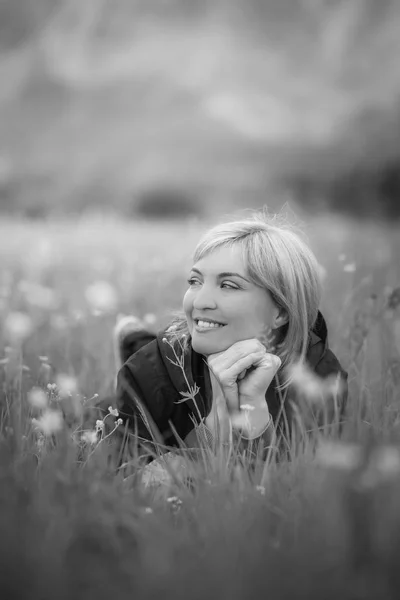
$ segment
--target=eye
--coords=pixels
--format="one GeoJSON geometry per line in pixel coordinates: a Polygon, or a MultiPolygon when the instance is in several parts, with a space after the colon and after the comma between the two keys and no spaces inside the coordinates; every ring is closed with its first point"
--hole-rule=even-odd
{"type": "Polygon", "coordinates": [[[238,290],[240,288],[237,286],[235,286],[227,282],[223,282],[222,284],[221,282],[221,287],[226,286],[227,290],[228,289],[238,290]]]}
{"type": "Polygon", "coordinates": [[[195,283],[199,283],[199,281],[198,280],[193,278],[189,278],[187,281],[188,284],[190,285],[194,285],[195,283]]]}

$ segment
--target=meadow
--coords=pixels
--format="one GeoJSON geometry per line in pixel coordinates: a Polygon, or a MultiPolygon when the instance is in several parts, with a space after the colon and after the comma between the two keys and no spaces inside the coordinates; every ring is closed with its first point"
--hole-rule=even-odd
{"type": "Polygon", "coordinates": [[[272,599],[301,598],[397,598],[400,581],[397,559],[400,548],[400,452],[398,448],[400,429],[400,239],[396,227],[350,221],[330,214],[304,220],[304,229],[319,260],[324,278],[322,311],[328,323],[331,346],[350,375],[348,409],[341,436],[336,429],[310,432],[290,448],[290,460],[275,461],[273,455],[250,475],[239,457],[211,457],[207,463],[187,463],[193,485],[182,484],[173,474],[169,485],[144,487],[134,463],[129,470],[116,468],[112,461],[114,428],[118,415],[108,414],[108,428],[84,421],[84,411],[100,398],[112,397],[115,375],[112,329],[119,314],[133,314],[142,318],[153,332],[167,325],[171,311],[180,307],[193,250],[199,236],[209,223],[199,219],[177,222],[126,221],[112,215],[93,215],[70,220],[28,221],[4,218],[0,224],[0,480],[0,598],[7,598],[133,598],[244,598],[265,596],[272,599]],[[51,419],[42,417],[51,407],[51,419]]]}

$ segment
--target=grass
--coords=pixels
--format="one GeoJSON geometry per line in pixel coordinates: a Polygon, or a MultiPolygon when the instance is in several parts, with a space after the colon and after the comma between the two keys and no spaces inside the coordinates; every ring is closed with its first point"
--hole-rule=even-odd
{"type": "Polygon", "coordinates": [[[373,225],[363,227],[331,217],[309,221],[307,228],[311,244],[327,274],[322,310],[329,323],[331,345],[349,372],[349,410],[341,439],[333,432],[299,433],[303,443],[289,447],[290,460],[258,462],[253,472],[243,467],[244,456],[207,456],[198,462],[184,461],[191,475],[192,486],[176,477],[169,486],[156,488],[140,485],[137,464],[119,470],[111,460],[115,451],[114,416],[110,414],[98,444],[83,443],[81,429],[96,426],[82,421],[82,405],[90,406],[96,393],[103,398],[112,393],[115,373],[111,333],[117,313],[133,313],[145,319],[154,330],[167,324],[169,311],[180,305],[191,252],[205,223],[171,224],[125,223],[115,218],[35,223],[9,221],[0,225],[0,411],[0,561],[0,596],[6,598],[90,598],[217,597],[243,598],[267,595],[271,598],[395,598],[399,583],[396,563],[400,542],[400,524],[398,515],[400,456],[398,449],[400,410],[398,406],[400,359],[398,331],[399,307],[392,290],[400,285],[396,233],[373,225]],[[30,389],[41,386],[52,408],[65,412],[58,432],[45,436],[39,434],[32,419],[40,419],[41,411],[28,402],[30,389]],[[16,321],[16,313],[28,315],[29,321],[16,321]],[[45,387],[57,380],[59,392],[45,387]]]}

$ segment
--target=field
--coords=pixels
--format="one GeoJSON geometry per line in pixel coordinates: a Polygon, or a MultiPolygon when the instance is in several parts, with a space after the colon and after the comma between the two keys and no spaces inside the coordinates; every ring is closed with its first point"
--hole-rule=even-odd
{"type": "Polygon", "coordinates": [[[194,466],[192,489],[176,480],[161,489],[141,486],[133,467],[129,475],[109,464],[113,434],[92,444],[81,441],[79,421],[83,405],[89,406],[95,395],[111,398],[116,375],[111,332],[118,314],[136,314],[155,330],[167,325],[170,311],[180,307],[193,250],[199,236],[209,223],[197,220],[182,222],[127,222],[111,216],[42,222],[3,220],[0,225],[0,379],[1,383],[0,462],[0,598],[97,598],[221,598],[396,598],[400,583],[397,560],[400,544],[400,453],[397,449],[400,430],[400,263],[400,242],[397,229],[348,221],[329,215],[307,220],[304,227],[325,275],[325,290],[321,309],[328,322],[331,346],[349,373],[349,408],[341,439],[329,432],[311,434],[320,451],[305,439],[292,448],[290,461],[262,465],[251,478],[237,461],[217,459],[194,466]],[[39,432],[41,407],[46,402],[63,408],[65,421],[47,424],[48,435],[39,432]],[[58,391],[46,385],[58,382],[58,391]]]}

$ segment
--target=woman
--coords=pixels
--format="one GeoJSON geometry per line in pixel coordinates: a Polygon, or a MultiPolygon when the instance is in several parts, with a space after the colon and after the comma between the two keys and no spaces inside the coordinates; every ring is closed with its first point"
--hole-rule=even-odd
{"type": "Polygon", "coordinates": [[[143,446],[158,442],[166,448],[179,447],[198,448],[205,441],[212,445],[216,441],[228,442],[237,437],[244,441],[261,440],[267,445],[280,434],[286,439],[299,415],[309,429],[311,415],[314,425],[321,426],[322,413],[330,419],[343,416],[347,395],[347,375],[328,346],[326,322],[319,311],[321,288],[319,264],[309,248],[289,226],[280,224],[278,216],[270,217],[262,210],[247,218],[218,225],[206,232],[196,247],[182,309],[166,330],[154,335],[145,330],[136,319],[122,320],[115,332],[120,367],[117,380],[117,407],[126,427],[143,446]],[[306,373],[314,372],[316,382],[329,381],[330,386],[319,385],[324,401],[311,411],[299,405],[298,365],[303,365],[306,373]]]}

